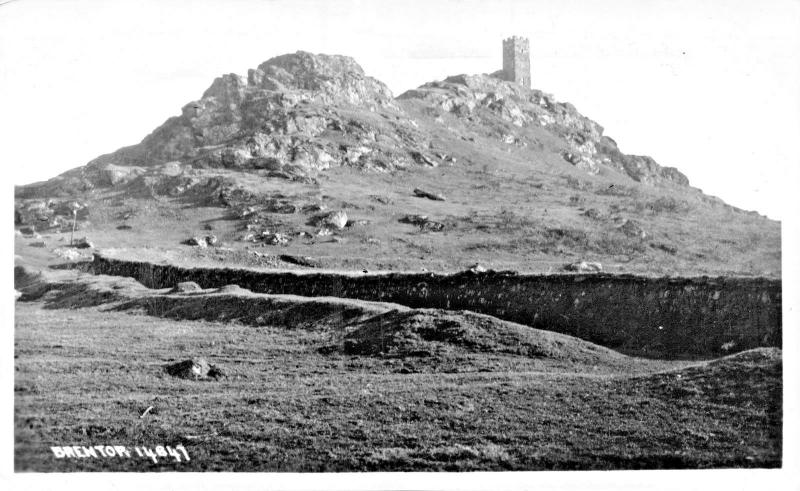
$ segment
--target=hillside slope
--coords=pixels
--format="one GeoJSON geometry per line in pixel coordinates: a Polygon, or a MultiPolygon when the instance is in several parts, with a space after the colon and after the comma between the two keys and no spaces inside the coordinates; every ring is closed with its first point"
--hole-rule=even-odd
{"type": "Polygon", "coordinates": [[[352,58],[299,52],[270,59],[249,72],[246,80],[232,73],[216,79],[200,99],[185,105],[180,115],[169,119],[140,143],[103,156],[48,181],[17,188],[16,223],[46,234],[70,230],[73,207],[78,207],[79,228],[99,247],[121,246],[179,250],[185,258],[276,266],[281,255],[306,256],[310,265],[349,269],[461,269],[479,262],[489,267],[546,272],[580,260],[601,261],[606,270],[660,274],[695,274],[780,275],[780,224],[755,214],[741,211],[695,189],[678,169],[661,166],[648,157],[625,155],[599,125],[550,95],[486,75],[458,75],[424,85],[394,98],[385,84],[368,77],[352,58]],[[212,248],[180,245],[186,238],[207,236],[211,228],[216,239],[212,248]]]}

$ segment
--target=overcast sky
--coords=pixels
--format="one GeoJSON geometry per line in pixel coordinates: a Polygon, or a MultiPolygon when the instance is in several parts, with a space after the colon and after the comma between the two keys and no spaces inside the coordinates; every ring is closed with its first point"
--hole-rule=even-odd
{"type": "Polygon", "coordinates": [[[574,104],[580,112],[601,124],[625,153],[652,155],[661,165],[675,166],[688,176],[692,184],[739,207],[757,210],[779,220],[797,211],[794,187],[799,183],[798,136],[800,132],[800,7],[799,1],[670,0],[438,1],[176,1],[17,0],[0,6],[0,124],[3,165],[12,170],[15,185],[51,177],[125,145],[136,143],[190,101],[198,98],[217,75],[232,72],[242,74],[273,56],[298,50],[353,56],[369,74],[387,83],[396,95],[423,83],[459,73],[487,73],[501,68],[501,40],[513,33],[531,38],[533,86],[574,104]]]}

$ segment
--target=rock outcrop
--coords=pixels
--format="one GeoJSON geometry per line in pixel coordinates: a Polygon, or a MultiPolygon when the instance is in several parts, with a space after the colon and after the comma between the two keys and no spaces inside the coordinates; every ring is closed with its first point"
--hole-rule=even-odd
{"type": "Polygon", "coordinates": [[[171,118],[145,138],[141,143],[95,159],[80,172],[62,175],[66,180],[82,189],[94,187],[125,184],[137,178],[146,182],[145,169],[164,166],[157,175],[173,177],[179,194],[195,183],[180,182],[181,170],[196,168],[226,168],[270,172],[290,178],[341,165],[377,170],[386,170],[414,165],[413,155],[426,151],[428,140],[394,102],[391,91],[381,82],[365,75],[363,70],[352,58],[299,52],[273,58],[250,70],[246,79],[234,74],[224,75],[216,79],[200,98],[185,105],[180,115],[171,118]]]}
{"type": "Polygon", "coordinates": [[[422,130],[418,120],[441,112],[450,113],[474,126],[497,132],[498,141],[523,147],[530,143],[513,128],[543,127],[560,142],[562,159],[592,175],[607,167],[648,185],[673,184],[688,185],[686,177],[674,168],[662,167],[649,157],[624,155],[597,123],[581,115],[571,104],[555,101],[554,96],[488,75],[457,75],[410,90],[395,99],[386,85],[368,76],[352,58],[333,55],[316,55],[302,51],[275,57],[250,70],[246,78],[230,73],[217,78],[199,99],[184,105],[180,115],[169,119],[139,143],[99,157],[83,167],[69,171],[49,181],[17,189],[17,197],[70,196],[101,187],[125,188],[130,195],[148,198],[158,195],[175,197],[190,194],[220,196],[230,189],[202,173],[201,169],[229,169],[289,180],[308,181],[317,173],[338,165],[379,172],[422,166],[453,165],[456,160],[445,152],[433,152],[430,134],[422,130]],[[428,111],[413,117],[404,107],[411,100],[424,105],[428,111]]]}
{"type": "MultiPolygon", "coordinates": [[[[622,172],[636,181],[651,185],[672,183],[684,186],[688,185],[688,179],[676,169],[669,167],[660,167],[651,157],[626,155],[619,150],[615,141],[603,134],[603,127],[579,113],[572,104],[556,101],[552,95],[502,80],[499,75],[460,75],[448,77],[443,81],[430,82],[400,95],[397,100],[420,100],[427,106],[485,128],[503,128],[498,122],[521,128],[535,126],[543,128],[563,141],[564,147],[561,153],[564,160],[590,174],[597,174],[603,166],[622,172]]],[[[497,136],[501,142],[525,147],[527,143],[512,132],[500,132],[497,136]]]]}

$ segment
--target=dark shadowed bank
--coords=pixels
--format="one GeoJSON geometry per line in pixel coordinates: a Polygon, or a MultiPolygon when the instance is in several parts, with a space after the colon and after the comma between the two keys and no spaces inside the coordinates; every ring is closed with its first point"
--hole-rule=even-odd
{"type": "Polygon", "coordinates": [[[423,273],[397,273],[368,275],[272,272],[221,268],[186,268],[132,261],[95,254],[92,266],[94,273],[131,277],[152,288],[167,288],[184,281],[195,281],[204,288],[216,288],[233,284],[260,293],[339,297],[395,303],[415,308],[463,309],[492,315],[498,318],[571,335],[632,354],[676,358],[687,356],[713,356],[762,346],[781,347],[781,281],[761,278],[656,278],[628,275],[528,275],[499,272],[445,274],[423,273]]]}

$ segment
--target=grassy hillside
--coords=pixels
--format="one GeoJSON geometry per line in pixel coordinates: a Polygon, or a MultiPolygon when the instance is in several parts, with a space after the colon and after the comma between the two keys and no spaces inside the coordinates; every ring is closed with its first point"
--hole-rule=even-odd
{"type": "MultiPolygon", "coordinates": [[[[140,143],[104,156],[49,181],[17,189],[16,222],[44,233],[70,230],[72,201],[85,205],[78,214],[80,230],[98,247],[138,247],[178,251],[190,261],[208,260],[276,266],[280,254],[310,256],[318,266],[345,269],[461,270],[478,262],[490,268],[545,272],[560,269],[565,263],[585,260],[601,262],[606,271],[658,274],[723,274],[780,277],[780,223],[734,208],[693,188],[677,169],[660,166],[646,156],[625,155],[599,125],[550,95],[486,76],[458,76],[428,84],[393,99],[384,84],[370,78],[349,58],[298,53],[269,60],[243,79],[231,74],[218,78],[200,99],[189,104],[140,143]],[[181,245],[188,237],[215,234],[222,244],[203,251],[181,245]],[[342,211],[351,222],[344,228],[326,226],[321,214],[342,211]],[[446,198],[436,201],[415,195],[416,189],[446,198]]],[[[48,248],[60,236],[44,237],[48,248]]]]}

